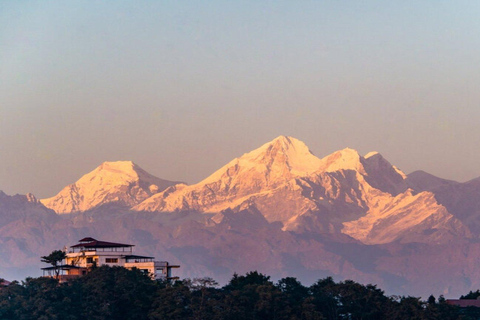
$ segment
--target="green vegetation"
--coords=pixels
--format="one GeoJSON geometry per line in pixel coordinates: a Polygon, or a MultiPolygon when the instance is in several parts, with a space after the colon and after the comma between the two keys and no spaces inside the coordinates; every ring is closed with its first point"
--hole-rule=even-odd
{"type": "Polygon", "coordinates": [[[459,298],[462,299],[478,299],[480,296],[480,290],[476,290],[475,292],[471,291],[467,294],[465,296],[463,295],[459,298]]]}
{"type": "Polygon", "coordinates": [[[389,297],[374,285],[363,285],[349,280],[337,283],[331,277],[319,280],[309,287],[303,286],[296,278],[286,277],[274,284],[268,276],[255,271],[242,275],[235,274],[226,286],[219,288],[215,280],[208,278],[178,281],[173,284],[153,280],[138,270],[131,271],[120,267],[105,267],[101,266],[85,276],[63,284],[52,278],[28,278],[21,283],[15,282],[8,286],[0,287],[0,319],[40,320],[109,319],[161,320],[190,319],[194,320],[207,319],[259,319],[292,320],[349,319],[353,320],[396,319],[474,319],[462,313],[455,307],[446,304],[443,298],[436,300],[432,295],[426,303],[415,297],[389,297]]]}
{"type": "Polygon", "coordinates": [[[55,250],[47,256],[42,256],[40,261],[51,264],[54,269],[56,277],[58,278],[60,270],[59,268],[59,264],[66,258],[66,253],[63,251],[59,250],[55,250]]]}

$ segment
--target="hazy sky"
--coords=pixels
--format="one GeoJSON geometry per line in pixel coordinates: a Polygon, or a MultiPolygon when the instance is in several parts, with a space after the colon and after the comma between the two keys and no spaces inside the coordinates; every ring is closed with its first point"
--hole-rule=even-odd
{"type": "Polygon", "coordinates": [[[319,158],[348,146],[363,154],[375,150],[407,173],[420,169],[444,178],[464,181],[480,176],[480,1],[383,1],[63,1],[0,1],[0,189],[9,194],[33,192],[37,197],[52,196],[105,161],[131,160],[158,177],[195,183],[231,160],[281,135],[289,135],[304,141],[319,158]]]}

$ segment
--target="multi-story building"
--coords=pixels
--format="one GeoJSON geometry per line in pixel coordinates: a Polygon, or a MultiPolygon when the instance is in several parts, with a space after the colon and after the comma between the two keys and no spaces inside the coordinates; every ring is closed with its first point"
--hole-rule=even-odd
{"type": "Polygon", "coordinates": [[[44,276],[55,276],[55,271],[59,271],[59,278],[61,282],[87,274],[92,268],[106,265],[109,266],[120,266],[129,269],[137,268],[149,275],[154,279],[166,279],[164,280],[178,279],[178,277],[173,277],[171,273],[171,268],[179,268],[179,265],[171,265],[165,261],[154,261],[154,257],[134,255],[133,250],[134,245],[109,242],[97,240],[93,238],[88,237],[80,240],[78,244],[71,246],[66,253],[65,263],[56,267],[52,267],[42,268],[44,276]]]}

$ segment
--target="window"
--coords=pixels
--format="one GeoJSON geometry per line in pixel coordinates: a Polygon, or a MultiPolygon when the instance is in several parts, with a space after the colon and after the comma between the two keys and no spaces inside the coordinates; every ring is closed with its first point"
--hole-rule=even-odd
{"type": "Polygon", "coordinates": [[[118,258],[106,258],[106,263],[118,263],[118,258]]]}
{"type": "Polygon", "coordinates": [[[93,263],[93,258],[87,258],[86,261],[88,263],[93,263]]]}

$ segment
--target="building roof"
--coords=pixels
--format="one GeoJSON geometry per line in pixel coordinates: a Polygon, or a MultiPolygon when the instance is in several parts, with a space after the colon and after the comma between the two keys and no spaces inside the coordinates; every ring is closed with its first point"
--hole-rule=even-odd
{"type": "Polygon", "coordinates": [[[97,240],[93,238],[84,238],[78,241],[81,243],[71,246],[71,248],[85,247],[86,248],[102,248],[123,247],[133,247],[134,245],[129,244],[125,244],[109,242],[97,240]]]}
{"type": "Polygon", "coordinates": [[[54,266],[49,267],[41,268],[41,270],[47,270],[45,271],[52,270],[67,270],[74,269],[78,269],[82,268],[77,266],[71,265],[66,264],[64,265],[60,265],[56,267],[52,267],[54,266]]]}
{"type": "Polygon", "coordinates": [[[446,300],[447,304],[454,305],[462,308],[467,307],[480,307],[480,300],[476,299],[448,299],[446,300]]]}
{"type": "Polygon", "coordinates": [[[0,277],[0,286],[7,286],[11,284],[11,282],[4,279],[1,279],[0,277]]]}
{"type": "Polygon", "coordinates": [[[125,258],[126,259],[154,259],[154,257],[145,256],[135,255],[128,255],[124,256],[125,258]]]}

